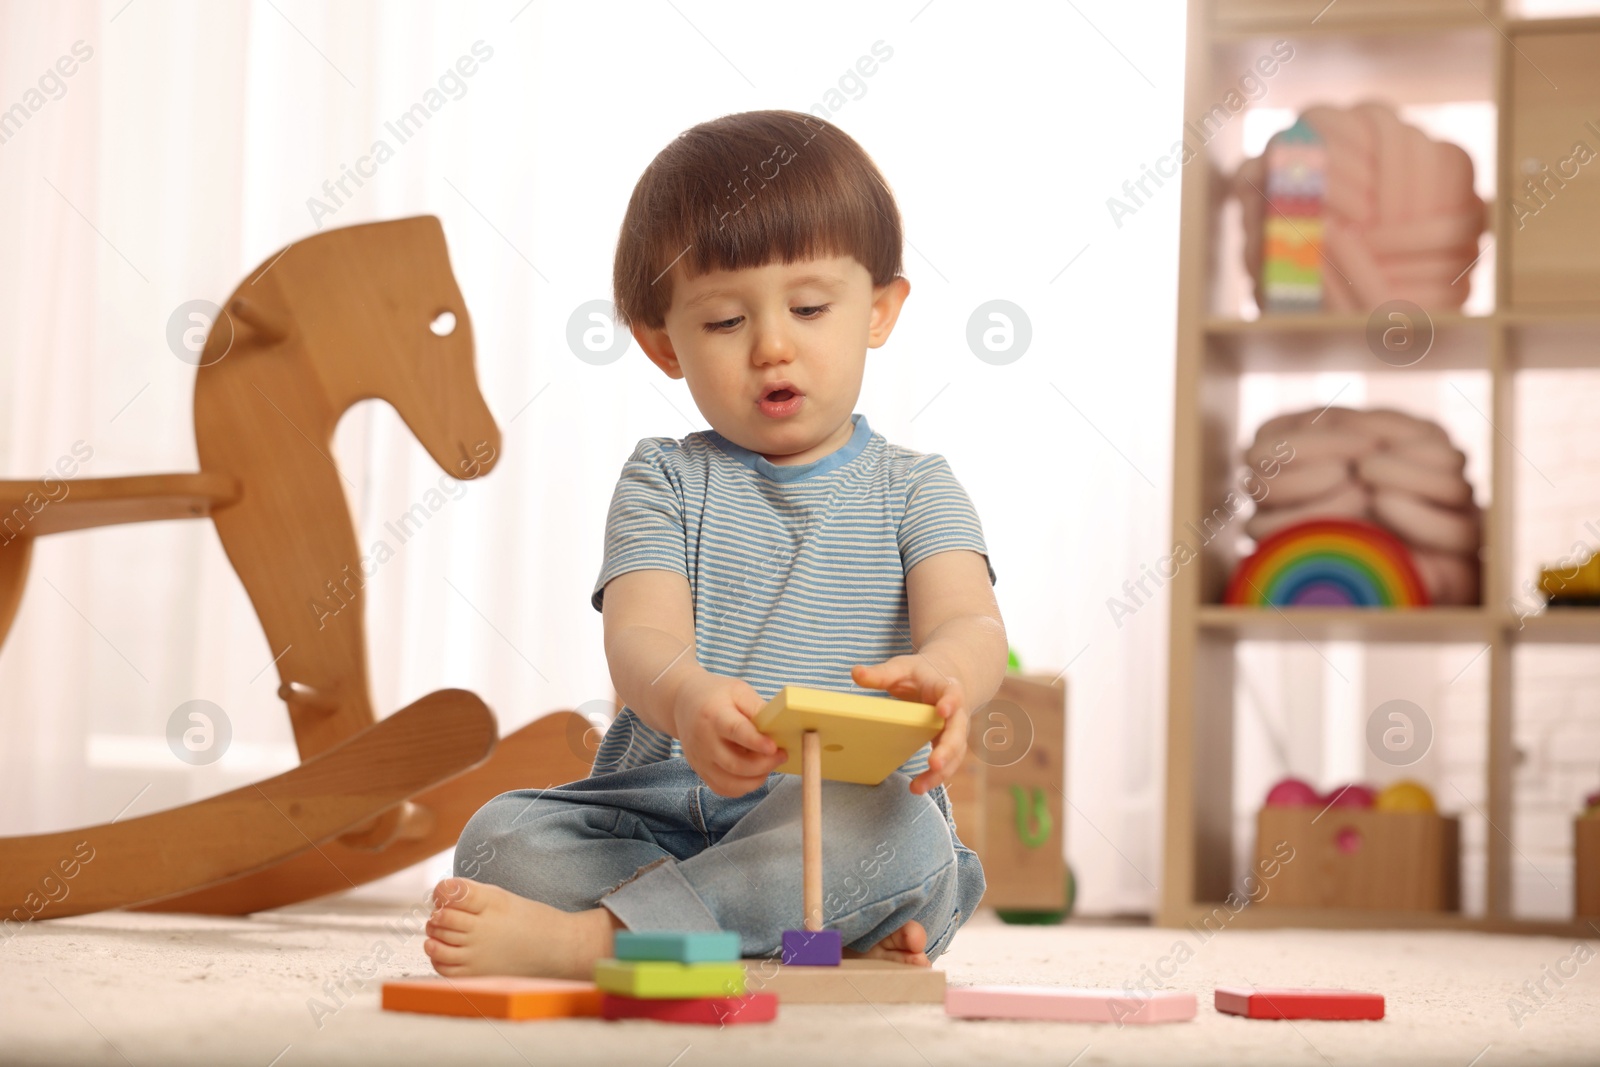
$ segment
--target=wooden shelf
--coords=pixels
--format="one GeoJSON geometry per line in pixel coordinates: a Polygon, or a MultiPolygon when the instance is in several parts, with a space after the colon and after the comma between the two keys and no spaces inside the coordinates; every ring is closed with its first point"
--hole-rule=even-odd
{"type": "Polygon", "coordinates": [[[1385,0],[1350,0],[1336,5],[1324,0],[1221,0],[1212,7],[1211,23],[1213,40],[1244,34],[1277,33],[1361,34],[1424,32],[1453,28],[1482,26],[1488,18],[1499,14],[1498,0],[1416,0],[1404,5],[1385,0]]]}
{"type": "Polygon", "coordinates": [[[1203,323],[1208,367],[1231,373],[1321,373],[1333,371],[1352,371],[1378,373],[1476,370],[1488,372],[1492,318],[1451,313],[1429,316],[1435,334],[1425,355],[1412,365],[1398,366],[1379,359],[1367,339],[1368,317],[1327,314],[1271,316],[1253,320],[1210,318],[1203,323]]]}
{"type": "Polygon", "coordinates": [[[1600,608],[1552,608],[1535,615],[1519,618],[1513,614],[1506,618],[1505,627],[1511,639],[1524,643],[1585,644],[1600,643],[1600,608]]]}
{"type": "MultiPolygon", "coordinates": [[[[1310,333],[1348,334],[1363,337],[1368,324],[1368,317],[1354,314],[1317,313],[1300,315],[1283,314],[1252,319],[1208,318],[1203,323],[1204,333],[1213,336],[1287,335],[1310,333]]],[[[1437,329],[1486,327],[1496,321],[1495,315],[1476,316],[1450,312],[1429,316],[1437,329]]],[[[1555,316],[1535,312],[1523,314],[1530,318],[1569,322],[1573,315],[1555,316]]],[[[1596,323],[1600,323],[1600,309],[1590,315],[1596,323]]]]}
{"type": "Polygon", "coordinates": [[[1199,608],[1198,620],[1201,630],[1226,633],[1243,640],[1335,640],[1404,643],[1443,643],[1486,642],[1505,621],[1485,608],[1358,609],[1264,608],[1209,605],[1199,608]]]}
{"type": "Polygon", "coordinates": [[[1600,15],[1595,16],[1510,18],[1504,21],[1503,27],[1508,34],[1519,35],[1546,33],[1587,33],[1600,32],[1600,15]]]}
{"type": "MultiPolygon", "coordinates": [[[[1166,840],[1160,921],[1173,926],[1200,920],[1237,886],[1240,820],[1234,808],[1235,725],[1239,642],[1353,641],[1383,646],[1477,645],[1484,675],[1483,743],[1461,742],[1485,753],[1479,816],[1497,829],[1480,836],[1482,916],[1251,907],[1228,920],[1238,925],[1492,930],[1565,936],[1594,931],[1587,924],[1517,920],[1513,912],[1515,789],[1518,648],[1541,645],[1600,645],[1600,609],[1553,609],[1522,618],[1515,607],[1529,567],[1513,507],[1546,484],[1518,444],[1539,428],[1539,397],[1600,368],[1600,259],[1588,237],[1600,226],[1600,186],[1572,177],[1523,227],[1516,216],[1528,159],[1555,165],[1600,109],[1600,18],[1526,18],[1494,0],[1346,0],[1331,7],[1295,0],[1191,0],[1184,117],[1205,116],[1277,40],[1294,47],[1247,106],[1297,111],[1310,104],[1383,99],[1401,108],[1464,103],[1489,123],[1493,147],[1479,151],[1481,189],[1497,189],[1473,278],[1484,314],[1434,313],[1434,344],[1419,362],[1400,368],[1378,359],[1367,343],[1367,315],[1323,314],[1232,318],[1232,310],[1250,305],[1230,176],[1257,139],[1245,136],[1244,112],[1234,112],[1207,135],[1201,161],[1183,168],[1174,437],[1173,541],[1190,543],[1190,528],[1238,486],[1239,443],[1249,437],[1263,395],[1306,395],[1308,376],[1331,372],[1363,376],[1369,403],[1407,407],[1410,396],[1444,395],[1482,436],[1457,441],[1471,456],[1483,520],[1484,606],[1382,611],[1242,608],[1215,604],[1235,563],[1236,538],[1206,538],[1196,564],[1180,569],[1171,582],[1166,840]],[[1465,372],[1458,401],[1437,372],[1465,372]]],[[[1563,539],[1547,546],[1550,559],[1571,548],[1563,539]]]]}
{"type": "Polygon", "coordinates": [[[1555,608],[1524,616],[1513,611],[1476,607],[1451,607],[1389,610],[1363,609],[1266,608],[1207,605],[1198,608],[1197,620],[1200,630],[1241,640],[1286,641],[1351,641],[1392,644],[1428,644],[1485,643],[1501,638],[1524,644],[1600,644],[1600,608],[1555,608]]]}

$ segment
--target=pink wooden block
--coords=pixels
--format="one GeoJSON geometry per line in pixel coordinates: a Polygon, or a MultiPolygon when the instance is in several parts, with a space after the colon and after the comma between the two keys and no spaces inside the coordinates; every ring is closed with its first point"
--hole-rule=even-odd
{"type": "Polygon", "coordinates": [[[1179,992],[1131,993],[1116,990],[1031,986],[970,986],[947,988],[945,1004],[947,1014],[953,1017],[1043,1020],[1092,1023],[1139,1024],[1187,1021],[1195,1018],[1197,1007],[1195,994],[1179,992]]]}

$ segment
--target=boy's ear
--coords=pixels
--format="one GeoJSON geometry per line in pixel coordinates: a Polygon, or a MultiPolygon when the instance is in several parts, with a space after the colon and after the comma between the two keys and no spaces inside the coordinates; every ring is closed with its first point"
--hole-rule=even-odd
{"type": "Polygon", "coordinates": [[[684,374],[668,333],[664,328],[654,328],[635,325],[630,329],[635,339],[650,360],[672,379],[682,379],[684,374]]]}
{"type": "Polygon", "coordinates": [[[891,334],[901,309],[910,292],[910,282],[902,276],[897,276],[887,285],[875,288],[869,322],[868,348],[876,348],[884,344],[891,334]]]}

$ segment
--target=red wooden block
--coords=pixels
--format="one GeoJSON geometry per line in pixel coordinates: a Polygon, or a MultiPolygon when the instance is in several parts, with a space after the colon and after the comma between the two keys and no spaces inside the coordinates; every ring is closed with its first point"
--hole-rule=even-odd
{"type": "Polygon", "coordinates": [[[649,999],[604,994],[601,1005],[601,1014],[607,1020],[648,1019],[659,1021],[717,1025],[772,1021],[776,1017],[777,997],[772,994],[753,994],[737,997],[693,999],[649,999]]]}
{"type": "Polygon", "coordinates": [[[1256,1019],[1360,1020],[1381,1020],[1385,1015],[1384,997],[1380,994],[1334,989],[1298,989],[1217,987],[1213,996],[1216,1011],[1256,1019]]]}

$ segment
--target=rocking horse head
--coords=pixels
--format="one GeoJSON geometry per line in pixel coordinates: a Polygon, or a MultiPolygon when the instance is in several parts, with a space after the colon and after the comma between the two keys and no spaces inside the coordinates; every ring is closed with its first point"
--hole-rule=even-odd
{"type": "MultiPolygon", "coordinates": [[[[452,272],[440,222],[431,216],[329,230],[290,245],[264,263],[235,289],[209,333],[195,382],[194,427],[201,472],[228,478],[237,488],[236,501],[211,513],[223,547],[247,590],[274,654],[302,758],[307,758],[368,728],[374,720],[366,673],[363,587],[394,545],[359,547],[343,478],[334,461],[333,437],[341,415],[361,399],[380,398],[390,403],[433,459],[451,478],[472,479],[489,472],[500,454],[500,433],[476,383],[472,323],[452,272]]],[[[409,535],[436,510],[426,497],[395,523],[409,535]]]]}
{"type": "Polygon", "coordinates": [[[487,473],[499,456],[500,434],[475,380],[473,326],[452,271],[440,221],[431,215],[328,230],[292,244],[268,260],[236,289],[207,338],[196,388],[196,429],[205,466],[207,414],[236,427],[227,411],[240,402],[258,405],[264,396],[310,440],[331,432],[341,414],[357,401],[376,397],[390,403],[436,463],[454,478],[471,479],[487,473]]]}

